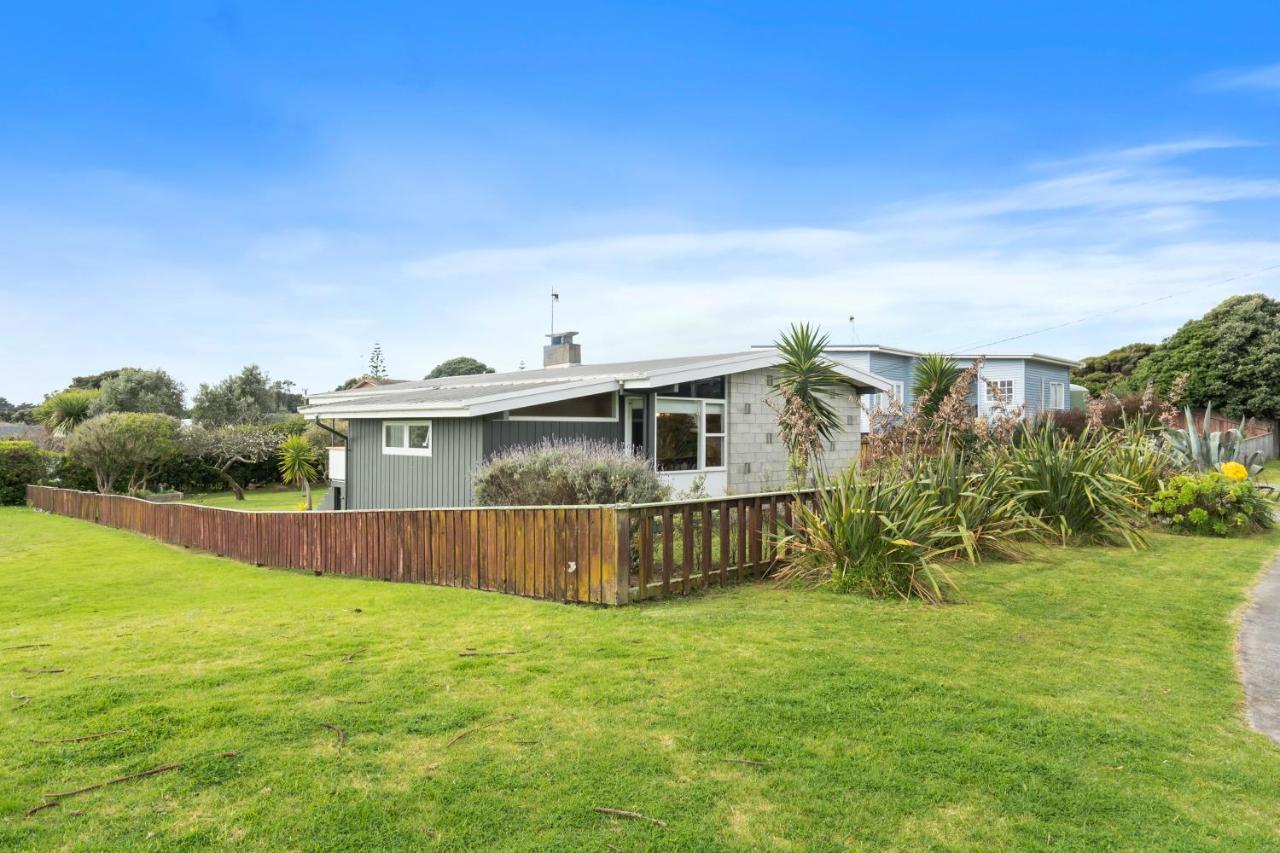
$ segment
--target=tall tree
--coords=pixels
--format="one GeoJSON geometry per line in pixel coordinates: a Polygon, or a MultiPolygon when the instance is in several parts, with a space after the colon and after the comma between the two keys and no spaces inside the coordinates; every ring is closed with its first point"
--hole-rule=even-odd
{"type": "Polygon", "coordinates": [[[93,407],[94,415],[109,412],[146,412],[166,414],[175,417],[181,417],[184,413],[184,386],[163,370],[146,370],[135,368],[122,368],[113,375],[101,382],[98,396],[93,407]]]}
{"type": "Polygon", "coordinates": [[[1089,357],[1082,360],[1082,367],[1071,372],[1073,381],[1085,387],[1092,395],[1097,396],[1107,391],[1122,394],[1133,389],[1129,381],[1141,362],[1156,349],[1156,345],[1143,343],[1133,343],[1110,351],[1101,355],[1089,357]]]}
{"type": "Polygon", "coordinates": [[[378,379],[385,379],[387,375],[382,349],[379,342],[375,342],[369,358],[368,371],[368,376],[378,379]]]}
{"type": "Polygon", "coordinates": [[[214,385],[201,384],[195,396],[191,415],[196,422],[207,426],[217,426],[266,422],[295,411],[304,398],[293,391],[293,382],[274,380],[256,364],[250,364],[239,373],[228,377],[214,385]]]}
{"type": "Polygon", "coordinates": [[[431,379],[458,376],[495,373],[495,370],[477,359],[467,356],[459,356],[447,360],[439,364],[424,378],[431,379]]]}
{"type": "Polygon", "coordinates": [[[781,398],[780,404],[769,403],[778,415],[779,433],[789,452],[792,467],[799,480],[803,480],[811,469],[820,464],[823,451],[823,441],[830,441],[841,428],[839,416],[830,400],[850,393],[848,383],[824,353],[828,343],[828,335],[819,335],[816,328],[806,324],[795,324],[774,343],[784,360],[775,368],[779,374],[777,393],[781,398]]]}
{"type": "Polygon", "coordinates": [[[1151,381],[1159,392],[1166,393],[1181,374],[1188,375],[1182,399],[1190,405],[1200,407],[1210,404],[1234,419],[1246,416],[1280,420],[1280,302],[1263,294],[1231,296],[1200,318],[1186,323],[1139,363],[1133,374],[1133,385],[1141,388],[1151,381]]]}

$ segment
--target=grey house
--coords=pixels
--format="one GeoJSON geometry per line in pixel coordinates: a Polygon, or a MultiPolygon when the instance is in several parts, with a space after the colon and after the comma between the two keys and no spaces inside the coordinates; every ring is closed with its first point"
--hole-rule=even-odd
{"type": "MultiPolygon", "coordinates": [[[[962,368],[970,367],[977,358],[984,358],[979,381],[970,393],[969,401],[979,414],[990,415],[998,409],[1010,411],[1018,407],[1025,417],[1034,417],[1043,412],[1072,408],[1071,388],[1069,371],[1079,365],[1073,360],[1035,353],[1013,354],[982,354],[970,353],[949,356],[962,368]]],[[[916,363],[925,353],[876,345],[832,345],[825,351],[829,357],[843,364],[884,378],[892,385],[889,393],[909,407],[915,402],[913,388],[916,363]]],[[[868,431],[871,412],[887,404],[883,394],[869,394],[862,398],[862,430],[868,431]]]]}
{"type": "MultiPolygon", "coordinates": [[[[544,351],[544,369],[398,383],[310,396],[300,413],[320,421],[347,421],[344,445],[330,450],[331,507],[346,509],[453,507],[472,505],[472,473],[489,456],[511,446],[537,443],[546,438],[589,438],[621,443],[651,461],[661,476],[676,489],[688,488],[700,476],[709,495],[740,494],[784,487],[787,477],[787,453],[777,436],[776,417],[768,405],[780,356],[772,348],[725,354],[592,365],[581,363],[581,350],[572,332],[555,335],[544,351]]],[[[829,446],[826,459],[835,466],[858,459],[861,427],[860,395],[890,392],[890,384],[862,368],[843,363],[837,367],[848,380],[848,396],[835,402],[847,428],[829,446]]]]}

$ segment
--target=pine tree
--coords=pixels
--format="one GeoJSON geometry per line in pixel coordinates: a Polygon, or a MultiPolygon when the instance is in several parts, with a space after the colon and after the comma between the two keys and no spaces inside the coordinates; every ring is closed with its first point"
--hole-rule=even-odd
{"type": "Polygon", "coordinates": [[[374,378],[381,379],[385,379],[387,376],[385,365],[380,343],[376,342],[375,343],[369,358],[368,375],[374,378]]]}

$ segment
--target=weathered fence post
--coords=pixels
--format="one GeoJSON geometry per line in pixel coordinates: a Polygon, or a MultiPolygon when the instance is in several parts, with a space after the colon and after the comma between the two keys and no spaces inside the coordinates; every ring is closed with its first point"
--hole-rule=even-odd
{"type": "Polygon", "coordinates": [[[611,572],[607,567],[604,582],[605,603],[612,605],[625,605],[630,601],[632,519],[633,515],[630,504],[619,504],[604,510],[606,526],[611,525],[616,532],[616,546],[611,554],[605,555],[605,560],[612,563],[611,572]]]}

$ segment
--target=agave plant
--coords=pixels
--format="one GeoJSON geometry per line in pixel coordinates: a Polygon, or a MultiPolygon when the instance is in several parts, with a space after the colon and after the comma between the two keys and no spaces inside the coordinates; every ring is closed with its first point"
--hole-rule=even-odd
{"type": "Polygon", "coordinates": [[[1190,407],[1184,408],[1185,428],[1168,428],[1164,434],[1169,452],[1178,467],[1189,468],[1198,472],[1217,471],[1227,462],[1237,462],[1245,466],[1251,477],[1257,475],[1263,468],[1263,455],[1260,451],[1246,455],[1244,449],[1246,419],[1242,419],[1239,427],[1221,431],[1210,431],[1212,405],[1207,407],[1201,424],[1197,427],[1190,407]]]}

